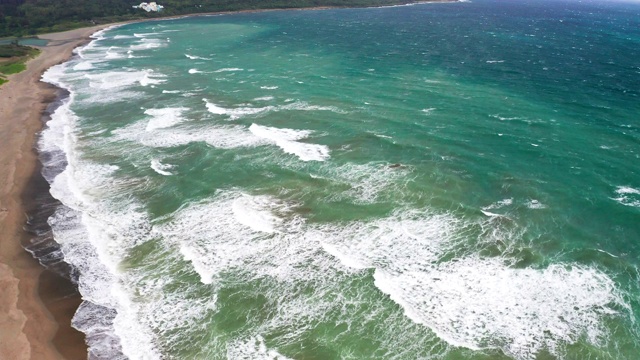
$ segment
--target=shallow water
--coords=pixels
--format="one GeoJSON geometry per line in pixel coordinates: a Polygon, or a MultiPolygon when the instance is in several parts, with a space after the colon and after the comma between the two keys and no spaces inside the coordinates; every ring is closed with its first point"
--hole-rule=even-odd
{"type": "Polygon", "coordinates": [[[80,270],[79,287],[86,302],[77,313],[74,324],[88,334],[92,356],[109,358],[228,359],[462,359],[634,359],[640,338],[638,277],[640,222],[640,134],[638,88],[640,81],[640,5],[632,2],[566,2],[506,3],[487,0],[468,3],[429,4],[386,8],[272,12],[200,17],[132,24],[103,31],[71,61],[47,71],[44,79],[69,90],[71,95],[52,117],[40,143],[41,151],[67,157],[47,165],[64,171],[51,180],[51,194],[64,204],[49,220],[68,261],[80,270]]]}

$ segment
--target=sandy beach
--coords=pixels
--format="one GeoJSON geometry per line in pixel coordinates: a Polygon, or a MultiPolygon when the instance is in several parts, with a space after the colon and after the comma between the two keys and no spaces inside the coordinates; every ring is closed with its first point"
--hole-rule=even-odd
{"type": "Polygon", "coordinates": [[[107,25],[98,26],[39,36],[50,41],[39,56],[29,61],[25,71],[9,76],[9,82],[0,87],[0,359],[86,359],[86,347],[82,334],[70,327],[70,321],[80,301],[79,296],[70,288],[69,283],[46,270],[22,248],[21,243],[29,237],[23,229],[29,204],[25,200],[28,196],[30,182],[34,173],[39,170],[37,155],[34,148],[37,133],[42,127],[41,116],[46,107],[56,96],[55,88],[40,81],[41,75],[48,68],[72,57],[72,50],[90,40],[89,36],[107,25]]]}

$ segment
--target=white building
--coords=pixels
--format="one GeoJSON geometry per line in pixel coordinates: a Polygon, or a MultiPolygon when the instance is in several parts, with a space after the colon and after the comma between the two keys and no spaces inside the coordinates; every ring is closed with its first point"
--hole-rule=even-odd
{"type": "Polygon", "coordinates": [[[156,3],[157,2],[153,2],[147,3],[148,2],[143,2],[138,5],[133,6],[133,8],[139,8],[144,10],[148,12],[155,11],[153,12],[158,12],[163,11],[161,10],[165,8],[163,6],[156,3]]]}

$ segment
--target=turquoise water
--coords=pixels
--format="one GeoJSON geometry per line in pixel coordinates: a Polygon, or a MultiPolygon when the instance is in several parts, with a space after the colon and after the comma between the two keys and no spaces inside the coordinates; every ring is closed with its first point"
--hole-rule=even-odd
{"type": "Polygon", "coordinates": [[[22,39],[14,38],[10,38],[6,39],[0,40],[0,45],[8,45],[12,43],[10,42],[17,40],[20,45],[33,46],[46,46],[47,42],[49,41],[45,39],[33,38],[20,38],[22,39]]]}
{"type": "Polygon", "coordinates": [[[48,71],[43,78],[69,90],[71,95],[56,111],[39,144],[49,167],[63,172],[49,176],[52,194],[64,204],[49,220],[68,261],[78,267],[80,290],[85,300],[73,323],[88,335],[92,356],[117,359],[636,359],[639,345],[640,131],[640,16],[640,4],[631,2],[509,2],[484,1],[369,9],[271,12],[188,18],[126,25],[102,32],[71,61],[48,71]]]}
{"type": "Polygon", "coordinates": [[[18,44],[22,45],[33,46],[46,46],[49,41],[50,40],[35,38],[8,38],[0,40],[0,45],[7,45],[11,44],[12,41],[18,40],[18,44]]]}

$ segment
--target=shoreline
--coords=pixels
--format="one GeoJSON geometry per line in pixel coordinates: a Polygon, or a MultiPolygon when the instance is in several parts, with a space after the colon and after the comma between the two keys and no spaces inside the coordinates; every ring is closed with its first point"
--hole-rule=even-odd
{"type": "MultiPolygon", "coordinates": [[[[38,157],[36,168],[29,181],[23,198],[27,211],[27,219],[24,229],[27,234],[27,240],[21,246],[34,257],[45,268],[39,277],[38,295],[59,326],[53,340],[53,344],[64,359],[86,359],[87,349],[84,334],[72,327],[72,320],[78,307],[83,302],[77,286],[76,274],[71,266],[65,262],[61,247],[55,240],[47,219],[54,213],[61,203],[51,195],[49,182],[45,178],[46,170],[45,159],[42,153],[34,147],[38,157]]],[[[48,85],[55,93],[55,98],[50,102],[41,118],[41,122],[43,126],[49,121],[54,111],[61,106],[68,93],[52,85],[48,85]]],[[[36,142],[41,135],[38,131],[36,142]]]]}
{"type": "Polygon", "coordinates": [[[27,211],[34,209],[38,186],[32,187],[38,180],[40,168],[38,157],[34,147],[38,132],[43,128],[42,117],[49,104],[57,98],[56,88],[39,80],[48,68],[68,60],[72,55],[73,49],[89,42],[91,34],[110,26],[108,24],[39,36],[49,41],[39,56],[28,61],[26,71],[8,76],[9,82],[0,87],[0,141],[3,145],[0,155],[0,288],[0,358],[20,360],[25,359],[66,359],[86,358],[86,346],[83,342],[78,345],[76,330],[69,325],[79,298],[74,298],[70,286],[71,282],[46,269],[22,247],[33,237],[24,230],[27,211]],[[65,344],[61,352],[55,344],[65,344]]]}
{"type": "MultiPolygon", "coordinates": [[[[38,35],[38,37],[49,41],[47,45],[39,48],[42,52],[38,57],[28,60],[26,71],[8,76],[9,82],[0,87],[0,141],[3,145],[0,159],[0,359],[87,359],[88,351],[85,335],[71,326],[71,321],[82,300],[75,284],[55,271],[48,269],[28,251],[32,238],[39,236],[29,232],[29,214],[40,211],[42,196],[49,195],[49,185],[41,174],[42,165],[36,148],[37,138],[45,123],[44,119],[64,96],[57,87],[40,81],[42,74],[51,67],[69,60],[73,55],[73,50],[90,42],[93,34],[104,29],[132,23],[180,19],[188,17],[279,11],[347,9],[352,7],[321,6],[304,8],[258,9],[187,14],[134,20],[103,24],[55,33],[38,35]]],[[[366,7],[371,8],[407,6],[429,3],[441,3],[458,2],[458,0],[436,0],[401,3],[395,5],[366,7]]],[[[46,223],[46,219],[38,218],[39,223],[46,223]]]]}

